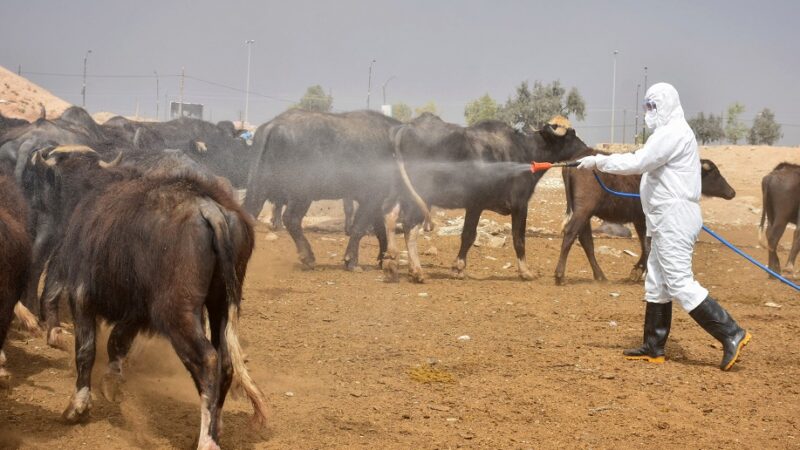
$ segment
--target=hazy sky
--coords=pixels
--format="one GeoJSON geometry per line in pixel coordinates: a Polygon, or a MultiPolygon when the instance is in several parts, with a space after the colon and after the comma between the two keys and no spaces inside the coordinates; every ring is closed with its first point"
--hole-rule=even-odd
{"type": "Polygon", "coordinates": [[[433,99],[445,120],[463,124],[464,104],[486,92],[503,103],[521,80],[559,80],[567,87],[576,86],[587,101],[587,120],[574,126],[588,143],[609,142],[613,51],[617,49],[616,141],[622,141],[623,109],[627,109],[627,142],[631,141],[637,84],[643,84],[644,66],[648,66],[648,82],[666,81],[676,85],[688,116],[701,111],[720,113],[734,100],[746,104],[745,119],[751,120],[764,106],[772,109],[783,126],[785,145],[800,145],[800,93],[796,81],[800,75],[800,28],[796,24],[800,3],[791,1],[458,1],[238,1],[182,0],[72,1],[0,0],[0,64],[29,78],[68,101],[79,104],[84,53],[89,49],[87,105],[90,110],[133,114],[138,100],[141,115],[155,115],[156,79],[152,72],[158,71],[162,115],[166,98],[177,100],[181,67],[186,69],[185,101],[205,104],[207,120],[237,119],[243,109],[247,59],[246,39],[254,39],[251,76],[250,122],[263,123],[298,100],[309,85],[319,84],[332,92],[336,111],[365,108],[370,60],[374,59],[371,104],[376,110],[382,102],[382,85],[393,76],[386,89],[388,103],[402,101],[414,107],[433,99]]]}

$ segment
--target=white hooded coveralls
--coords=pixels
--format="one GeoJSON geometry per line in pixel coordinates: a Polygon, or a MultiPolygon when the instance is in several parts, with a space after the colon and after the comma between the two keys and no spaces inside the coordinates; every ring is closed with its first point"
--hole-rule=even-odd
{"type": "Polygon", "coordinates": [[[657,83],[648,89],[644,100],[655,102],[657,115],[655,130],[642,148],[633,153],[596,156],[596,168],[604,172],[623,175],[642,174],[640,189],[642,207],[646,217],[647,235],[652,237],[651,249],[647,263],[647,273],[645,281],[645,301],[664,304],[676,298],[689,313],[707,297],[708,291],[693,278],[692,263],[693,249],[702,226],[702,218],[699,202],[701,194],[701,167],[697,143],[693,132],[684,117],[678,94],[674,87],[666,83],[657,83]]]}

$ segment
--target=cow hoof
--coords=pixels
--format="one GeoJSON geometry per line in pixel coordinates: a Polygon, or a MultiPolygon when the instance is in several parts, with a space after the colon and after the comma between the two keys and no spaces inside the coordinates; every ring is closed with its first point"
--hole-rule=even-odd
{"type": "Polygon", "coordinates": [[[566,285],[566,281],[564,277],[562,275],[561,277],[557,276],[555,278],[555,284],[558,286],[564,286],[566,285]]]}
{"type": "Polygon", "coordinates": [[[386,259],[388,260],[384,260],[383,264],[384,282],[391,283],[395,283],[399,282],[399,274],[398,265],[396,261],[391,259],[386,259]]]}
{"type": "Polygon", "coordinates": [[[88,419],[91,406],[91,395],[88,388],[83,388],[72,395],[70,399],[69,404],[62,414],[62,419],[69,424],[73,424],[82,422],[88,419]]]}
{"type": "Polygon", "coordinates": [[[452,272],[453,273],[453,277],[457,279],[462,280],[466,279],[466,274],[465,270],[461,270],[454,268],[452,272]]]}
{"type": "Polygon", "coordinates": [[[352,272],[359,273],[363,272],[363,268],[362,268],[359,266],[350,266],[346,265],[345,267],[347,271],[352,272]]]}
{"type": "Polygon", "coordinates": [[[21,323],[23,328],[30,333],[37,335],[39,335],[42,331],[39,325],[39,322],[36,316],[26,307],[21,303],[17,302],[14,307],[14,311],[15,315],[21,323]]]}
{"type": "Polygon", "coordinates": [[[644,270],[643,269],[638,267],[634,267],[631,272],[628,279],[632,282],[638,282],[642,280],[644,274],[644,270]]]}
{"type": "Polygon", "coordinates": [[[68,336],[71,335],[60,327],[54,327],[48,332],[47,341],[48,345],[55,348],[65,351],[69,351],[69,341],[68,336]]]}
{"type": "Polygon", "coordinates": [[[534,278],[531,272],[526,270],[527,271],[523,271],[519,272],[519,276],[522,280],[527,281],[532,281],[534,278]]]}
{"type": "Polygon", "coordinates": [[[121,399],[121,393],[120,386],[122,382],[122,378],[120,374],[111,372],[104,375],[101,382],[101,393],[106,400],[111,403],[118,403],[121,399]]]}
{"type": "Polygon", "coordinates": [[[1,367],[0,368],[0,388],[5,389],[9,388],[10,387],[11,375],[7,370],[1,367]]]}
{"type": "Polygon", "coordinates": [[[205,436],[200,438],[198,443],[197,450],[221,450],[220,446],[215,442],[213,440],[210,436],[205,436]]]}
{"type": "Polygon", "coordinates": [[[307,257],[305,258],[301,258],[301,262],[306,270],[314,270],[316,265],[315,258],[311,257],[307,257]]]}
{"type": "Polygon", "coordinates": [[[422,284],[425,282],[425,278],[423,273],[421,272],[411,272],[410,271],[409,276],[412,282],[420,284],[422,284]]]}

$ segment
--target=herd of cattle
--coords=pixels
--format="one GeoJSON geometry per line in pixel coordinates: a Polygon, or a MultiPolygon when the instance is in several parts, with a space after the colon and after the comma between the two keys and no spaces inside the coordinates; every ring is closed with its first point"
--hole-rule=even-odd
{"type": "MultiPolygon", "coordinates": [[[[529,201],[543,173],[528,170],[531,161],[553,162],[577,159],[593,152],[563,117],[555,117],[540,130],[514,128],[493,120],[462,128],[427,113],[406,124],[370,110],[336,114],[290,110],[258,128],[249,146],[230,122],[211,123],[185,118],[160,123],[136,122],[118,116],[100,125],[84,110],[73,106],[53,121],[42,117],[33,123],[0,117],[0,350],[15,312],[32,330],[44,325],[49,344],[63,348],[67,339],[60,326],[59,303],[66,300],[73,314],[77,386],[62,417],[71,423],[85,419],[91,406],[91,373],[95,357],[96,322],[99,317],[114,325],[108,341],[109,368],[101,383],[101,393],[109,400],[115,399],[125,357],[138,333],[155,333],[167,337],[193,378],[201,398],[201,429],[197,448],[216,448],[220,431],[220,414],[227,392],[236,380],[253,404],[256,420],[265,421],[265,398],[248,374],[236,332],[244,276],[254,245],[254,220],[267,200],[274,204],[273,225],[285,224],[304,266],[313,267],[316,259],[300,223],[314,200],[344,199],[348,240],[344,261],[346,270],[358,270],[359,241],[372,230],[379,242],[379,261],[388,282],[398,280],[398,251],[394,227],[401,222],[409,257],[409,276],[416,282],[424,281],[416,240],[420,228],[430,226],[430,208],[466,209],[460,247],[453,269],[456,277],[465,277],[466,255],[476,239],[479,219],[484,209],[510,216],[519,277],[532,280],[525,258],[525,233],[529,201]],[[241,206],[236,189],[247,189],[241,206]],[[44,273],[44,290],[39,296],[40,279],[44,273]]],[[[648,248],[641,205],[637,199],[613,197],[601,189],[590,172],[563,169],[568,217],[555,278],[563,285],[567,254],[577,236],[588,258],[596,280],[606,279],[594,256],[590,219],[594,216],[613,222],[634,224],[643,251],[630,276],[639,281],[645,269],[648,248]]],[[[770,268],[780,270],[776,249],[788,222],[798,224],[800,196],[800,166],[783,162],[762,182],[770,268]]],[[[730,199],[736,195],[712,161],[702,160],[702,194],[730,199]]],[[[614,190],[637,192],[640,177],[602,174],[602,181],[614,190]]],[[[800,231],[795,232],[788,268],[800,250],[800,231]]],[[[9,374],[1,367],[5,358],[0,351],[0,378],[9,374]]]]}

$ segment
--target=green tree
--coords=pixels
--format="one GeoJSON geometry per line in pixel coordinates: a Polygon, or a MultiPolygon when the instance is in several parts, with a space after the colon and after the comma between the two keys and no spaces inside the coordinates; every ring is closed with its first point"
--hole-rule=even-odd
{"type": "Polygon", "coordinates": [[[585,119],[585,102],[577,89],[573,87],[568,93],[558,80],[545,84],[539,81],[535,81],[532,90],[525,80],[516,88],[516,94],[507,100],[499,115],[502,120],[513,125],[521,122],[539,129],[555,115],[562,115],[568,117],[572,114],[579,120],[585,119]]]}
{"type": "Polygon", "coordinates": [[[400,102],[392,105],[392,116],[396,119],[402,122],[407,122],[411,119],[412,115],[412,111],[410,106],[402,102],[400,102]]]}
{"type": "Polygon", "coordinates": [[[298,108],[312,111],[325,112],[329,112],[332,110],[333,100],[332,96],[326,94],[320,85],[315,85],[309,87],[299,103],[292,106],[294,108],[298,108]]]}
{"type": "Polygon", "coordinates": [[[728,107],[725,129],[725,134],[728,140],[734,145],[746,137],[748,130],[746,126],[739,118],[745,110],[745,106],[736,101],[728,107]]]}
{"type": "Polygon", "coordinates": [[[426,112],[433,114],[438,114],[438,109],[434,101],[431,100],[419,107],[415,109],[415,116],[418,116],[426,112]]]}
{"type": "Polygon", "coordinates": [[[467,104],[464,113],[467,125],[470,126],[484,120],[492,120],[497,119],[499,111],[499,104],[486,93],[481,97],[467,104]]]}
{"type": "Polygon", "coordinates": [[[756,116],[756,117],[748,135],[748,143],[752,145],[759,145],[761,144],[772,145],[782,137],[781,126],[776,122],[774,113],[770,109],[766,108],[756,116]]]}
{"type": "Polygon", "coordinates": [[[696,138],[702,145],[706,145],[707,143],[719,141],[724,138],[724,130],[722,124],[722,117],[710,113],[707,117],[702,111],[700,113],[688,121],[690,126],[694,132],[696,138]]]}

